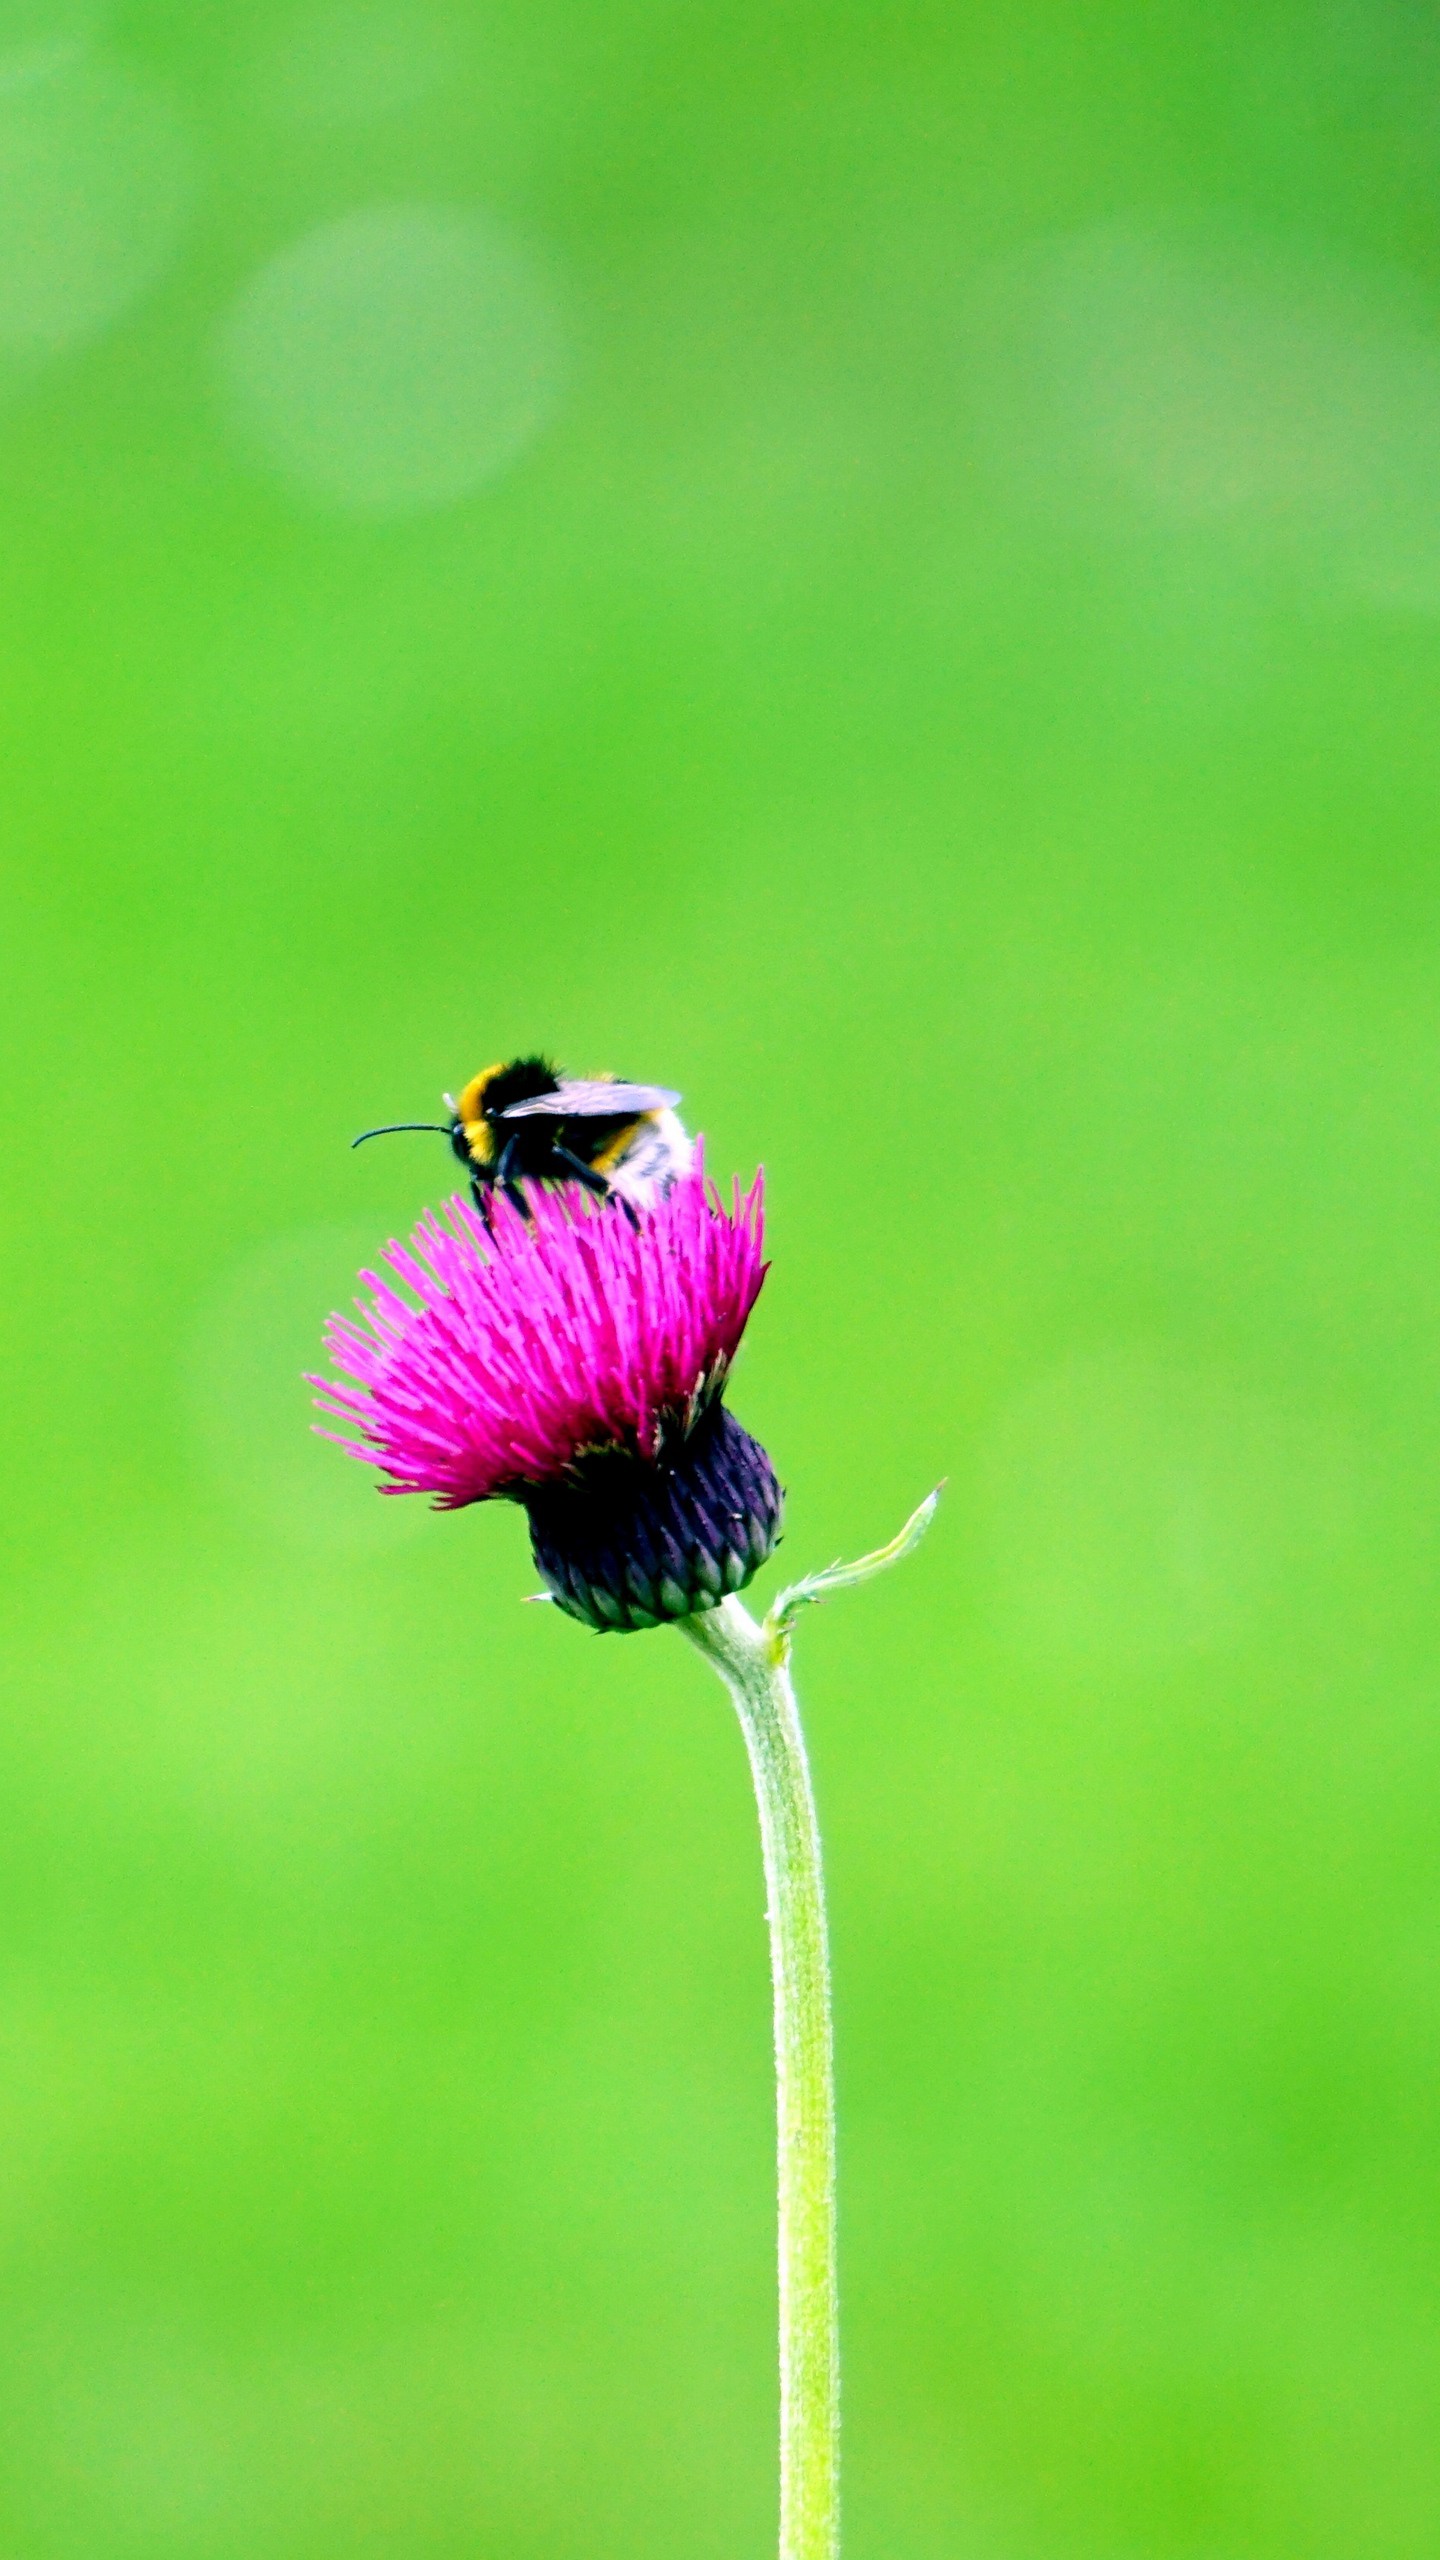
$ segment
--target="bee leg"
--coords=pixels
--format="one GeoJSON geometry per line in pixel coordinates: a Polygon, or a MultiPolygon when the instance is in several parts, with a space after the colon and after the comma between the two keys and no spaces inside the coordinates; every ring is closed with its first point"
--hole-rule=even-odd
{"type": "Polygon", "coordinates": [[[606,1199],[616,1196],[609,1180],[558,1140],[553,1143],[551,1152],[556,1162],[563,1166],[567,1174],[592,1192],[606,1199]]]}
{"type": "Polygon", "coordinates": [[[523,1190],[514,1175],[513,1169],[518,1150],[518,1141],[512,1135],[503,1146],[495,1169],[494,1182],[504,1189],[507,1200],[528,1224],[531,1214],[523,1190]]]}
{"type": "Polygon", "coordinates": [[[571,1176],[586,1188],[612,1205],[618,1204],[633,1227],[639,1227],[639,1214],[633,1201],[604,1175],[588,1164],[557,1140],[552,1145],[552,1154],[571,1176]]]}

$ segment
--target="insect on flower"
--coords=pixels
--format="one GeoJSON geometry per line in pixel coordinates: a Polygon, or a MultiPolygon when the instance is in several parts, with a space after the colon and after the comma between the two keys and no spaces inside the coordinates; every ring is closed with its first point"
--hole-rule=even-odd
{"type": "Polygon", "coordinates": [[[799,1611],[870,1577],[910,1551],[936,1508],[933,1493],[890,1544],[851,1564],[840,1563],[793,1584],[758,1625],[737,1596],[771,1554],[781,1534],[782,1492],[765,1449],[734,1419],[723,1398],[733,1361],[768,1269],[763,1257],[763,1179],[726,1201],[704,1179],[702,1143],[691,1148],[660,1089],[565,1082],[538,1059],[492,1070],[471,1082],[443,1132],[471,1170],[475,1204],[457,1195],[363,1274],[370,1301],[331,1319],[324,1338],[335,1374],[311,1379],[333,1428],[325,1432],[352,1456],[379,1470],[386,1494],[428,1492],[439,1509],[505,1498],[524,1507],[545,1592],[563,1611],[602,1634],[674,1622],[729,1688],[745,1737],[760,1813],[774,1997],[777,2075],[781,2560],[834,2560],[838,2552],[838,2314],[836,2305],[834,2074],[820,1833],[789,1665],[791,1628],[799,1611]],[[635,1130],[659,1130],[673,1149],[638,1177],[635,1130]],[[609,1215],[597,1194],[626,1199],[629,1216],[609,1215]],[[649,1184],[646,1197],[626,1196],[622,1175],[649,1184]]]}
{"type": "Polygon", "coordinates": [[[445,1135],[468,1174],[475,1203],[486,1216],[497,1187],[524,1211],[523,1182],[575,1183],[603,1198],[619,1198],[635,1210],[654,1205],[689,1168],[693,1148],[674,1108],[681,1098],[675,1091],[606,1077],[567,1078],[544,1058],[533,1056],[490,1065],[471,1079],[457,1098],[442,1097],[451,1116],[446,1123],[394,1123],[362,1133],[351,1143],[356,1146],[377,1135],[422,1129],[445,1135]]]}
{"type": "Polygon", "coordinates": [[[325,1343],[339,1377],[312,1379],[340,1445],[384,1474],[386,1493],[429,1492],[445,1510],[501,1497],[524,1505],[541,1578],[558,1605],[595,1628],[629,1631],[711,1610],[750,1581],[779,1539],[782,1495],[767,1454],[724,1407],[722,1391],[764,1276],[761,1181],[727,1205],[706,1184],[697,1160],[653,1208],[615,1219],[574,1188],[489,1197],[478,1211],[461,1197],[423,1219],[408,1248],[392,1242],[383,1257],[399,1283],[363,1272],[373,1299],[356,1320],[332,1317],[325,1343]]]}

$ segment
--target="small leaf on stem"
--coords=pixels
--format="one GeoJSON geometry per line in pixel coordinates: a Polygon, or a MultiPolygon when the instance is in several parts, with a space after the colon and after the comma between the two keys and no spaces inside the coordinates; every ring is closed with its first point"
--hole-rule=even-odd
{"type": "Polygon", "coordinates": [[[805,1605],[825,1600],[834,1592],[861,1584],[904,1558],[917,1546],[933,1519],[944,1485],[944,1479],[916,1509],[899,1533],[889,1543],[851,1563],[837,1562],[786,1588],[778,1597],[765,1622],[765,1633],[774,1645],[784,1646],[799,1612],[805,1605]]]}

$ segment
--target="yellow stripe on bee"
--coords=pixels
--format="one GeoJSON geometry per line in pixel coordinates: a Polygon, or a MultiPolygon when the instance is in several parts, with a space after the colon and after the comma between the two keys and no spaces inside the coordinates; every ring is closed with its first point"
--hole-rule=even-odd
{"type": "Polygon", "coordinates": [[[652,1113],[642,1115],[628,1122],[589,1160],[596,1171],[609,1174],[617,1168],[633,1143],[638,1132],[647,1119],[652,1120],[658,1116],[652,1113]]]}
{"type": "Polygon", "coordinates": [[[463,1125],[483,1117],[485,1091],[492,1080],[502,1071],[504,1062],[495,1062],[483,1069],[473,1077],[460,1094],[455,1106],[457,1116],[463,1125]]]}
{"type": "Polygon", "coordinates": [[[502,1070],[503,1062],[494,1062],[474,1076],[459,1095],[455,1107],[471,1160],[482,1166],[491,1165],[495,1156],[494,1135],[484,1115],[484,1094],[491,1080],[502,1070]]]}

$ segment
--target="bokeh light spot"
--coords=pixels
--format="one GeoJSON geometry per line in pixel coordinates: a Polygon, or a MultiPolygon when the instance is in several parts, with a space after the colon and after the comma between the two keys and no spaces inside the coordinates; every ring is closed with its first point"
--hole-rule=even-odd
{"type": "Polygon", "coordinates": [[[323,7],[304,14],[290,27],[266,63],[264,95],[272,113],[283,122],[325,129],[369,122],[400,112],[431,95],[454,68],[459,49],[455,28],[428,13],[380,0],[349,0],[349,5],[323,7]]]}
{"type": "Polygon", "coordinates": [[[976,343],[975,388],[993,458],[1007,477],[1046,508],[1098,525],[1119,506],[1135,523],[1217,534],[1364,590],[1378,600],[1440,610],[1440,329],[1410,278],[1199,216],[1184,222],[1109,222],[1041,246],[995,277],[976,343]]]}
{"type": "Polygon", "coordinates": [[[348,511],[379,515],[403,514],[455,502],[514,462],[546,424],[556,404],[563,371],[563,335],[548,284],[529,254],[488,218],[468,210],[412,205],[364,209],[326,224],[279,253],[244,289],[221,334],[220,367],[227,404],[236,426],[271,466],[307,497],[348,511]]]}
{"type": "Polygon", "coordinates": [[[0,63],[0,354],[24,368],[87,341],[113,323],[161,274],[176,252],[192,191],[192,154],[186,133],[169,101],[117,65],[56,41],[0,63]]]}
{"type": "Polygon", "coordinates": [[[113,16],[115,0],[0,0],[0,86],[14,63],[30,53],[92,39],[103,24],[113,16]]]}
{"type": "Polygon", "coordinates": [[[252,1521],[288,1541],[333,1550],[362,1550],[402,1543],[422,1528],[429,1514],[423,1501],[381,1499],[370,1470],[341,1461],[333,1445],[307,1427],[318,1420],[304,1373],[325,1368],[321,1329],[327,1311],[352,1305],[359,1267],[377,1262],[385,1239],[374,1229],[324,1224],[272,1237],[249,1253],[218,1282],[194,1326],[187,1368],[190,1406],[202,1454],[225,1499],[252,1521]]]}

